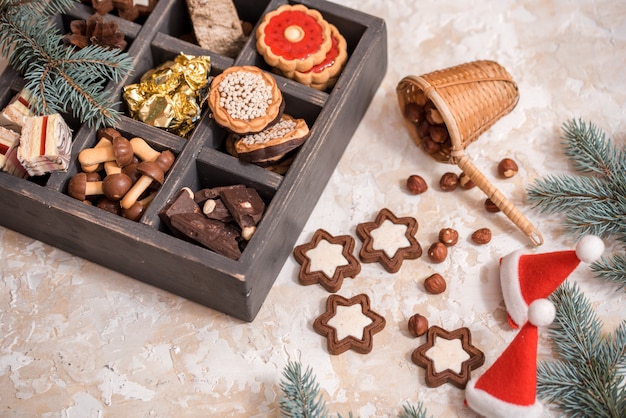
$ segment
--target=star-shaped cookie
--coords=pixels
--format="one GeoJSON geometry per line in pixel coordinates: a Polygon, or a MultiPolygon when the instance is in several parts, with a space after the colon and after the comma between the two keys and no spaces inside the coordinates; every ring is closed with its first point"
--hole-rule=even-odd
{"type": "Polygon", "coordinates": [[[359,255],[360,260],[366,263],[379,262],[388,272],[393,273],[397,272],[405,259],[418,259],[422,253],[422,249],[415,236],[418,228],[417,220],[412,217],[397,217],[388,209],[384,207],[378,214],[374,222],[366,222],[357,225],[356,230],[357,235],[363,242],[359,255]]]}
{"type": "Polygon", "coordinates": [[[327,344],[329,353],[335,355],[340,354],[350,349],[362,354],[368,354],[373,349],[373,335],[381,331],[386,323],[384,317],[371,310],[369,297],[365,294],[360,294],[348,299],[334,293],[327,298],[326,311],[315,320],[313,326],[314,330],[320,334],[327,337],[327,344]]]}
{"type": "Polygon", "coordinates": [[[301,284],[308,285],[318,283],[331,293],[337,292],[341,287],[345,277],[354,278],[361,270],[361,266],[358,260],[352,253],[355,246],[355,239],[348,235],[334,236],[322,229],[318,229],[314,234],[311,241],[295,247],[293,253],[296,260],[301,266],[298,277],[301,284]]]}
{"type": "Polygon", "coordinates": [[[433,326],[428,329],[427,336],[427,342],[413,351],[411,358],[414,363],[426,369],[426,384],[430,387],[436,387],[448,382],[459,388],[464,389],[471,376],[471,371],[483,365],[485,359],[482,351],[472,345],[470,329],[464,327],[451,331],[447,331],[437,326],[433,326]]]}

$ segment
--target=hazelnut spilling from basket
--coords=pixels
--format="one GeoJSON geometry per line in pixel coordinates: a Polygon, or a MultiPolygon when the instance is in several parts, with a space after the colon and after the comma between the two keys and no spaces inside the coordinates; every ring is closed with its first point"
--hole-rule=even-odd
{"type": "MultiPolygon", "coordinates": [[[[399,106],[407,128],[414,142],[437,161],[458,165],[467,178],[487,195],[491,205],[497,207],[527,235],[535,245],[540,245],[544,242],[542,236],[524,215],[481,173],[464,152],[466,147],[473,142],[503,116],[511,111],[517,103],[519,98],[518,86],[507,71],[497,63],[492,61],[475,61],[436,71],[420,76],[406,76],[398,84],[396,89],[399,106]]],[[[416,194],[425,191],[414,181],[406,187],[412,187],[416,194]]],[[[517,167],[510,167],[511,171],[503,169],[503,176],[512,175],[517,167]]]]}

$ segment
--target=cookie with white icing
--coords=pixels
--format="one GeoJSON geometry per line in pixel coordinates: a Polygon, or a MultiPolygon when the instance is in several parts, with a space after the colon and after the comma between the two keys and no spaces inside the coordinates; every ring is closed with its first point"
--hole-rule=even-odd
{"type": "Polygon", "coordinates": [[[309,242],[296,246],[293,251],[294,257],[301,266],[298,277],[301,284],[310,285],[318,283],[331,293],[335,293],[342,287],[344,277],[354,278],[361,270],[361,266],[357,258],[352,254],[355,246],[355,240],[349,235],[334,236],[323,229],[318,229],[309,242]]]}

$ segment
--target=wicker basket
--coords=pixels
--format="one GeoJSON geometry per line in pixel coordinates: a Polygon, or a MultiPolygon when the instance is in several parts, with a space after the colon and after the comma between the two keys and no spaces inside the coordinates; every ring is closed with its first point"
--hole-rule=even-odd
{"type": "Polygon", "coordinates": [[[414,142],[425,149],[433,158],[440,162],[455,164],[477,185],[518,228],[528,236],[535,245],[540,245],[544,242],[542,236],[524,215],[477,169],[464,152],[466,148],[503,116],[510,112],[518,102],[519,96],[517,85],[507,71],[497,63],[492,61],[476,61],[436,71],[420,76],[406,76],[397,85],[398,102],[407,128],[414,142]],[[445,126],[448,138],[434,149],[426,146],[428,141],[433,142],[419,125],[425,117],[425,112],[434,107],[445,126]]]}

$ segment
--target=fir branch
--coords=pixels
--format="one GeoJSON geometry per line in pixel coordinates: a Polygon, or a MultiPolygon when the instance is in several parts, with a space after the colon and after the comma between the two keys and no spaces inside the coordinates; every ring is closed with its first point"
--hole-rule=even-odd
{"type": "Polygon", "coordinates": [[[318,418],[327,417],[326,406],[324,401],[319,392],[319,387],[309,367],[305,372],[303,376],[301,366],[298,362],[289,362],[283,373],[284,380],[281,383],[280,387],[285,395],[280,401],[280,408],[282,416],[294,418],[318,418]]]}
{"type": "Polygon", "coordinates": [[[551,214],[567,211],[582,205],[586,205],[600,202],[601,204],[612,201],[615,197],[609,183],[607,180],[593,177],[574,176],[560,175],[562,176],[549,175],[544,178],[536,180],[535,183],[528,188],[529,200],[544,213],[551,214]]]}
{"type": "Polygon", "coordinates": [[[557,307],[556,317],[550,332],[556,354],[560,360],[539,363],[537,371],[537,392],[539,397],[554,403],[562,410],[574,417],[599,417],[616,418],[626,416],[626,378],[624,374],[626,361],[626,321],[622,321],[615,331],[607,335],[601,333],[602,324],[590,303],[575,283],[564,282],[550,297],[557,307]]]}
{"type": "Polygon", "coordinates": [[[582,172],[591,173],[595,173],[601,176],[609,179],[616,173],[623,173],[626,169],[626,159],[622,151],[618,151],[606,137],[604,133],[595,125],[579,119],[569,121],[564,124],[563,129],[564,136],[562,142],[565,154],[572,160],[575,169],[582,172]]]}
{"type": "Polygon", "coordinates": [[[112,92],[107,92],[106,87],[110,80],[119,81],[132,72],[132,60],[128,54],[115,49],[109,49],[93,46],[77,50],[62,43],[62,36],[48,17],[67,10],[74,4],[74,0],[36,0],[17,2],[4,0],[0,4],[0,32],[3,36],[0,40],[0,53],[8,57],[9,64],[24,76],[26,88],[32,93],[34,111],[40,114],[65,113],[71,112],[81,122],[93,127],[112,126],[116,125],[121,115],[117,108],[119,103],[112,100],[112,92]]]}
{"type": "MultiPolygon", "coordinates": [[[[591,175],[585,176],[574,175],[548,176],[537,180],[527,188],[528,201],[538,210],[546,214],[565,213],[564,226],[567,233],[580,237],[586,234],[598,235],[603,238],[614,238],[626,245],[626,150],[617,148],[595,125],[578,120],[572,120],[564,124],[562,143],[565,153],[572,162],[576,170],[591,175]]],[[[618,284],[621,288],[626,289],[626,270],[625,255],[615,254],[590,264],[597,277],[618,284]]]]}
{"type": "MultiPolygon", "coordinates": [[[[283,371],[283,380],[281,380],[280,387],[284,394],[279,401],[281,416],[293,418],[324,418],[328,417],[326,403],[320,393],[320,388],[312,371],[308,366],[303,376],[301,363],[290,361],[285,367],[283,371]]],[[[397,416],[400,418],[427,418],[427,410],[420,401],[416,407],[408,404],[403,405],[403,411],[397,416]]],[[[354,416],[351,411],[348,416],[351,418],[354,416]]],[[[342,418],[341,414],[337,414],[338,418],[342,418]]]]}
{"type": "MultiPolygon", "coordinates": [[[[417,404],[417,409],[415,406],[408,404],[403,405],[403,410],[398,416],[398,418],[427,418],[427,411],[421,402],[417,404]]],[[[429,417],[432,418],[432,416],[429,417]]]]}
{"type": "Polygon", "coordinates": [[[603,257],[599,260],[591,264],[590,267],[591,271],[595,273],[597,277],[601,278],[606,281],[618,284],[620,289],[626,288],[626,283],[624,280],[624,273],[626,270],[626,256],[622,254],[617,254],[612,257],[603,257]]]}

